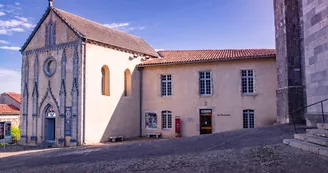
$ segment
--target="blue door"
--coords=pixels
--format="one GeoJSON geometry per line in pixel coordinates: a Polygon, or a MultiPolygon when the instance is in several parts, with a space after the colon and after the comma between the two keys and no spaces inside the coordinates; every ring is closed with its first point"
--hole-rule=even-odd
{"type": "Polygon", "coordinates": [[[46,121],[46,140],[55,140],[55,118],[47,118],[46,121]]]}

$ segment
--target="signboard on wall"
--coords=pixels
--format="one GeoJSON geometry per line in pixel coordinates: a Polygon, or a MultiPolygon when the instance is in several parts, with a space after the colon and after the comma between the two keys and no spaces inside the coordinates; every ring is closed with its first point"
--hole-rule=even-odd
{"type": "Polygon", "coordinates": [[[66,107],[66,116],[65,131],[65,136],[71,136],[71,118],[72,116],[71,111],[71,107],[66,107]]]}
{"type": "Polygon", "coordinates": [[[157,129],[157,117],[156,113],[151,113],[147,112],[146,114],[145,112],[145,127],[148,129],[157,129]]]}

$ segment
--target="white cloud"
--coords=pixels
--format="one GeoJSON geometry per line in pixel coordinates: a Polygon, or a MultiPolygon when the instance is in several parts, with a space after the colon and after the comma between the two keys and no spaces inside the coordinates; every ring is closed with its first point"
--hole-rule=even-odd
{"type": "Polygon", "coordinates": [[[4,29],[0,29],[0,35],[8,35],[10,33],[8,31],[4,29]]]}
{"type": "Polygon", "coordinates": [[[113,29],[117,29],[118,30],[123,29],[130,25],[129,23],[113,23],[109,24],[105,24],[103,25],[113,29]]]}
{"type": "Polygon", "coordinates": [[[20,47],[10,46],[0,46],[0,49],[10,50],[17,51],[21,49],[20,47]]]}
{"type": "Polygon", "coordinates": [[[156,52],[165,50],[163,49],[154,49],[156,52]]]}
{"type": "Polygon", "coordinates": [[[20,93],[21,91],[21,73],[17,71],[6,69],[0,68],[0,93],[7,92],[16,92],[20,93]]]}
{"type": "Polygon", "coordinates": [[[20,20],[24,22],[28,22],[28,19],[24,17],[16,16],[15,17],[15,18],[20,20]]]}
{"type": "Polygon", "coordinates": [[[24,32],[24,29],[22,28],[12,28],[9,30],[13,31],[18,32],[24,32]]]}
{"type": "Polygon", "coordinates": [[[144,27],[132,27],[131,28],[130,23],[126,22],[127,23],[118,23],[104,24],[104,26],[114,29],[119,30],[125,32],[136,30],[142,30],[146,28],[144,27]]]}
{"type": "Polygon", "coordinates": [[[0,40],[0,44],[10,44],[10,42],[4,40],[0,40]]]}
{"type": "Polygon", "coordinates": [[[31,29],[35,27],[35,25],[29,22],[27,18],[23,17],[15,16],[16,19],[2,20],[0,20],[0,35],[9,35],[13,32],[24,32],[25,29],[31,29]]]}
{"type": "Polygon", "coordinates": [[[19,6],[21,4],[19,2],[15,2],[15,5],[19,6]]]}
{"type": "Polygon", "coordinates": [[[5,6],[1,4],[0,3],[0,8],[3,8],[5,6]]]}
{"type": "Polygon", "coordinates": [[[4,12],[0,11],[0,16],[5,16],[6,14],[4,12]]]}

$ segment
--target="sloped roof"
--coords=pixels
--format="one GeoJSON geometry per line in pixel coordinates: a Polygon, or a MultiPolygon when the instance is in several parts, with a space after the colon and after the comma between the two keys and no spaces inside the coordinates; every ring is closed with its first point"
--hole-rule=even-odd
{"type": "Polygon", "coordinates": [[[36,31],[41,25],[41,24],[45,19],[51,9],[70,27],[82,38],[86,38],[90,40],[102,43],[121,48],[131,51],[148,55],[158,57],[158,55],[156,51],[146,43],[143,39],[136,36],[119,31],[110,28],[100,24],[81,17],[62,10],[57,8],[49,7],[39,22],[37,26],[26,42],[22,48],[22,52],[24,50],[34,35],[36,31]]]}
{"type": "Polygon", "coordinates": [[[12,105],[4,104],[0,104],[0,115],[7,115],[20,114],[20,110],[16,107],[12,105]]]}
{"type": "Polygon", "coordinates": [[[275,49],[229,49],[225,50],[177,50],[159,51],[161,58],[154,58],[147,60],[143,62],[138,65],[139,67],[159,65],[183,64],[202,62],[224,61],[229,60],[238,60],[251,59],[266,58],[270,58],[275,57],[275,49]]]}
{"type": "Polygon", "coordinates": [[[110,28],[95,22],[86,19],[76,15],[67,12],[56,8],[52,8],[60,17],[74,28],[84,37],[92,40],[107,44],[137,52],[157,57],[158,55],[155,50],[148,45],[143,39],[136,36],[119,31],[110,28]]]}
{"type": "Polygon", "coordinates": [[[13,92],[7,92],[3,94],[6,94],[13,99],[19,103],[21,103],[21,94],[13,92]]]}

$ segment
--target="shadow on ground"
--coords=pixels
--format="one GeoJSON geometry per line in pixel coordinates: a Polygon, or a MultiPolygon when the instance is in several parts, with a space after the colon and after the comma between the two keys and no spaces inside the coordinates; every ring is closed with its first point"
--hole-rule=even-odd
{"type": "Polygon", "coordinates": [[[3,164],[0,165],[0,170],[4,170],[19,166],[23,166],[31,168],[40,166],[81,163],[94,163],[102,161],[113,161],[136,158],[158,157],[168,155],[176,155],[202,153],[209,151],[233,149],[241,149],[247,147],[281,144],[283,139],[288,138],[292,138],[294,133],[294,128],[290,125],[276,125],[267,127],[226,132],[215,134],[181,138],[177,139],[146,140],[129,142],[118,145],[107,144],[95,146],[68,148],[59,149],[45,152],[40,152],[7,157],[2,159],[0,159],[3,164]]]}

